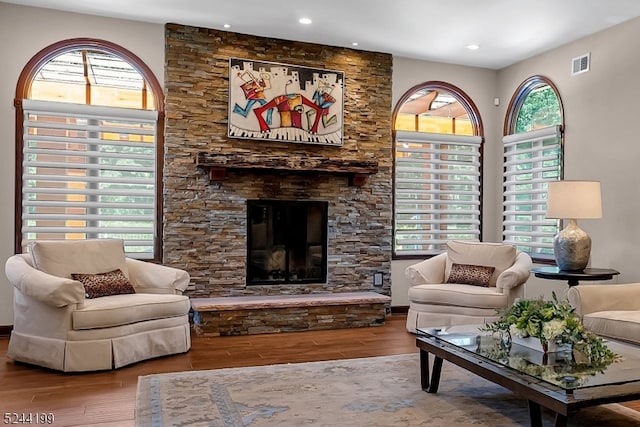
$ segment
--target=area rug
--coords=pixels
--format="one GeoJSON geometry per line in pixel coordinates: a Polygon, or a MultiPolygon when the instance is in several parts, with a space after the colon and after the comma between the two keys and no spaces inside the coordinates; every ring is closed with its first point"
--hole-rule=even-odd
{"type": "MultiPolygon", "coordinates": [[[[262,426],[332,426],[401,427],[424,426],[529,426],[527,403],[506,389],[448,363],[444,362],[441,383],[437,394],[429,394],[421,390],[419,375],[419,354],[404,355],[243,368],[234,368],[151,375],[139,377],[136,401],[136,425],[140,427],[191,426],[257,427],[262,426]]],[[[627,427],[640,425],[640,413],[616,404],[611,404],[585,409],[569,419],[569,426],[605,426],[627,427]]],[[[552,413],[544,411],[545,424],[553,425],[552,413]]]]}

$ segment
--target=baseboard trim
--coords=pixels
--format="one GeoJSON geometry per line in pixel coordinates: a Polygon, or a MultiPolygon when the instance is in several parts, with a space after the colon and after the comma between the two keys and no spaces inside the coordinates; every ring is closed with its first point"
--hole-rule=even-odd
{"type": "Polygon", "coordinates": [[[391,306],[391,313],[394,314],[407,314],[408,312],[409,306],[391,306]]]}
{"type": "Polygon", "coordinates": [[[0,325],[0,337],[9,337],[13,328],[13,326],[11,325],[0,325]]]}

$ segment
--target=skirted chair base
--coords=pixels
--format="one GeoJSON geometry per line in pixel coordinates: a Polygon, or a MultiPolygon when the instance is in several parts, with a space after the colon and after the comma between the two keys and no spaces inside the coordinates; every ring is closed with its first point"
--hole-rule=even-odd
{"type": "Polygon", "coordinates": [[[414,302],[410,302],[406,323],[408,332],[416,332],[417,328],[442,327],[461,325],[484,324],[498,320],[500,318],[496,314],[496,309],[460,307],[428,304],[422,304],[414,302]]]}
{"type": "Polygon", "coordinates": [[[89,337],[75,336],[76,340],[70,339],[66,340],[41,337],[12,332],[7,357],[14,360],[62,371],[68,372],[79,371],[94,371],[115,369],[143,360],[163,356],[187,352],[190,348],[190,329],[187,316],[179,318],[163,319],[146,323],[142,329],[150,330],[122,334],[112,330],[113,337],[98,339],[81,339],[89,337]]]}

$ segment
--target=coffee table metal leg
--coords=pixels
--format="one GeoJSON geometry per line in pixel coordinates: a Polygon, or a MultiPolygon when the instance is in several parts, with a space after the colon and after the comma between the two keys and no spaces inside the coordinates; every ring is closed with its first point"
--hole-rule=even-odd
{"type": "Polygon", "coordinates": [[[421,382],[421,386],[423,391],[428,391],[430,385],[429,380],[429,353],[421,348],[420,353],[420,364],[421,382]]]}
{"type": "Polygon", "coordinates": [[[431,378],[431,383],[428,390],[429,393],[437,393],[438,388],[441,374],[441,370],[443,362],[442,358],[435,356],[434,359],[433,372],[431,378]]]}
{"type": "Polygon", "coordinates": [[[530,423],[531,427],[542,427],[542,423],[541,410],[540,405],[534,401],[528,400],[529,413],[530,417],[530,423]]]}
{"type": "Polygon", "coordinates": [[[568,417],[564,415],[557,413],[556,414],[555,423],[555,427],[566,427],[568,422],[568,417]]]}

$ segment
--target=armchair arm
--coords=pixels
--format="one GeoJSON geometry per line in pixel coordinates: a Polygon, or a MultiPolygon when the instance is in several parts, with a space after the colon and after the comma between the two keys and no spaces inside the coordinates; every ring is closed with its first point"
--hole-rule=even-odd
{"type": "Polygon", "coordinates": [[[568,290],[567,295],[570,304],[576,309],[576,313],[581,317],[590,313],[602,311],[615,311],[640,310],[640,283],[634,283],[630,284],[594,284],[574,286],[568,290]]]}
{"type": "Polygon", "coordinates": [[[61,307],[76,303],[81,304],[85,298],[85,291],[83,286],[80,282],[71,279],[54,276],[43,272],[33,267],[27,260],[28,255],[24,254],[18,254],[10,257],[5,264],[5,272],[8,279],[11,284],[22,293],[50,306],[61,307]]]}
{"type": "Polygon", "coordinates": [[[163,293],[180,294],[186,289],[190,282],[190,276],[186,271],[171,267],[138,260],[126,257],[127,267],[129,271],[130,280],[137,292],[144,293],[154,293],[159,294],[163,293]]]}
{"type": "Polygon", "coordinates": [[[528,254],[519,251],[512,266],[502,272],[498,277],[496,281],[496,288],[504,290],[502,291],[513,289],[525,283],[530,275],[530,270],[532,266],[532,260],[528,254]]]}
{"type": "Polygon", "coordinates": [[[405,277],[411,282],[411,286],[423,284],[440,284],[444,282],[447,253],[445,252],[410,266],[405,269],[405,277]]]}

